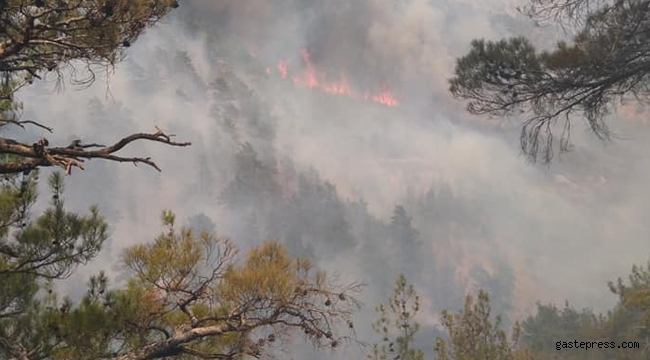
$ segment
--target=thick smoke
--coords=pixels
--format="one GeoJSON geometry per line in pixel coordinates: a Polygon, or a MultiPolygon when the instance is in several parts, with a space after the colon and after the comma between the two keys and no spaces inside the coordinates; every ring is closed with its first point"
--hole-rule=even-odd
{"type": "Polygon", "coordinates": [[[207,18],[224,34],[231,40],[246,44],[252,51],[259,52],[268,62],[287,57],[296,66],[300,65],[300,49],[304,48],[312,54],[312,60],[320,69],[334,75],[342,71],[359,86],[369,88],[386,85],[403,92],[406,97],[424,89],[438,96],[445,95],[447,74],[453,65],[454,54],[448,50],[462,50],[470,39],[468,35],[471,30],[484,36],[493,36],[493,29],[488,20],[477,15],[474,8],[460,3],[461,13],[464,7],[471,11],[457,15],[447,9],[453,4],[433,4],[425,0],[343,0],[321,1],[285,0],[281,1],[260,0],[252,2],[228,1],[207,1],[196,5],[207,18]]]}
{"type": "MultiPolygon", "coordinates": [[[[390,295],[392,281],[404,271],[424,297],[422,348],[429,350],[437,313],[442,308],[459,309],[463,294],[482,286],[493,293],[496,311],[518,317],[536,302],[568,299],[579,306],[608,307],[614,297],[607,297],[606,281],[626,274],[631,264],[646,261],[649,226],[641,214],[649,212],[647,145],[648,132],[640,122],[614,121],[615,131],[636,136],[604,146],[575,125],[575,150],[548,167],[526,164],[518,152],[518,125],[468,117],[460,104],[446,93],[455,57],[464,54],[471,39],[524,34],[549,42],[554,39],[515,15],[503,1],[345,0],[314,1],[296,0],[196,0],[183,3],[179,11],[141,38],[105,83],[102,78],[89,90],[52,93],[52,84],[39,84],[21,94],[29,117],[50,123],[67,135],[53,135],[51,143],[69,144],[68,134],[80,135],[92,142],[105,143],[134,132],[153,130],[156,125],[194,144],[190,149],[176,149],[144,143],[127,150],[132,154],[148,154],[164,171],[95,161],[69,179],[67,197],[72,208],[86,209],[90,202],[97,202],[112,224],[112,240],[100,258],[72,281],[83,285],[88,273],[107,268],[119,280],[118,256],[125,246],[152,240],[160,229],[159,212],[168,207],[197,228],[215,228],[218,234],[231,237],[244,249],[270,237],[279,237],[296,254],[314,257],[327,270],[340,273],[343,280],[357,279],[369,283],[363,298],[367,308],[358,316],[359,334],[363,341],[375,341],[369,329],[374,305],[390,295]],[[329,74],[343,71],[354,85],[365,89],[385,84],[398,96],[401,106],[393,108],[301,89],[264,72],[281,58],[300,69],[300,49],[308,49],[315,66],[329,74]]],[[[70,286],[71,293],[82,293],[81,286],[70,286]]]]}

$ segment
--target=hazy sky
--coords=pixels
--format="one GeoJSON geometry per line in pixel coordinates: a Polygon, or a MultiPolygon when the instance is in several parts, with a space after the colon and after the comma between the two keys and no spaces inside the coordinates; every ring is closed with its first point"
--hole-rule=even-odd
{"type": "MultiPolygon", "coordinates": [[[[28,116],[53,124],[58,131],[52,139],[63,144],[73,135],[81,135],[90,142],[107,142],[133,132],[152,131],[156,125],[194,143],[191,148],[178,149],[144,143],[127,152],[152,156],[163,170],[160,174],[144,166],[90,162],[86,172],[75,172],[69,180],[67,196],[72,208],[83,209],[93,200],[109,212],[113,239],[98,261],[86,270],[111,269],[124,246],[152,239],[158,231],[160,210],[171,207],[181,220],[202,212],[214,219],[219,231],[230,228],[219,221],[225,214],[212,197],[195,196],[196,177],[206,165],[216,189],[224,186],[231,163],[216,150],[232,147],[213,136],[218,126],[209,114],[213,102],[204,89],[226,66],[247,81],[272,110],[276,120],[275,151],[305,169],[313,167],[321,177],[333,183],[342,199],[364,198],[374,215],[388,220],[395,204],[404,201],[408,191],[421,193],[443,182],[450,183],[454,191],[471,200],[488,215],[483,219],[495,235],[489,247],[467,245],[466,262],[482,261],[486,252],[496,253],[516,271],[518,308],[524,312],[537,299],[548,301],[568,299],[578,307],[589,306],[602,311],[615,300],[607,291],[606,282],[627,274],[633,264],[647,261],[649,225],[641,215],[650,213],[648,143],[649,130],[634,106],[611,117],[610,125],[621,138],[606,145],[594,139],[579,119],[575,119],[574,151],[556,158],[551,166],[527,164],[518,151],[518,120],[490,120],[466,115],[463,104],[447,94],[447,80],[453,71],[454,59],[467,51],[470,39],[526,35],[547,46],[555,37],[553,30],[536,27],[514,11],[516,1],[335,0],[325,1],[281,0],[194,1],[188,2],[137,41],[107,81],[102,77],[88,90],[76,91],[70,87],[58,94],[51,84],[37,84],[21,93],[28,116]],[[243,64],[217,61],[222,50],[236,45],[248,50],[273,69],[280,58],[300,65],[300,49],[310,49],[314,66],[332,73],[344,71],[356,86],[367,88],[386,83],[401,103],[399,107],[390,108],[351,99],[331,99],[318,92],[298,89],[279,79],[260,85],[243,64]],[[186,51],[200,80],[176,74],[169,58],[176,50],[186,51]],[[140,68],[164,86],[148,88],[133,79],[140,68]],[[102,117],[91,111],[90,99],[103,104],[107,113],[102,117]],[[215,43],[214,36],[231,41],[220,50],[215,43]],[[195,19],[198,29],[187,30],[188,19],[195,19]]],[[[365,278],[352,256],[323,264],[360,278],[365,278]]],[[[87,272],[75,278],[85,282],[87,272]]],[[[378,299],[367,299],[371,308],[378,299]]]]}

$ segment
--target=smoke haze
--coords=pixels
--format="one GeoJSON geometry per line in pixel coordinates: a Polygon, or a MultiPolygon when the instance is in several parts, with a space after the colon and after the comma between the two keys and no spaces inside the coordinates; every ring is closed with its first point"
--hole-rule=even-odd
{"type": "MultiPolygon", "coordinates": [[[[484,286],[494,295],[496,310],[517,318],[529,312],[536,301],[569,301],[579,307],[608,308],[616,299],[607,292],[606,282],[627,274],[632,265],[647,260],[649,225],[641,215],[650,213],[648,139],[650,133],[636,110],[627,108],[610,118],[613,130],[623,138],[606,145],[594,139],[584,126],[574,126],[575,151],[563,155],[549,167],[527,164],[519,153],[519,125],[517,121],[477,119],[466,114],[462,105],[446,93],[455,58],[467,51],[470,39],[525,35],[543,44],[551,44],[557,33],[529,23],[514,11],[514,1],[337,0],[321,1],[287,0],[184,1],[178,11],[141,37],[109,78],[101,77],[89,90],[77,91],[70,87],[56,94],[51,83],[41,83],[21,93],[28,117],[50,122],[63,133],[81,135],[90,142],[107,143],[134,132],[151,131],[156,125],[193,144],[191,148],[178,149],[138,143],[124,153],[150,155],[164,171],[96,161],[68,179],[66,197],[72,209],[83,209],[96,202],[111,224],[112,238],[99,260],[71,281],[67,291],[79,293],[89,274],[105,268],[119,281],[118,256],[124,247],[154,239],[160,228],[160,210],[168,208],[194,226],[214,227],[219,235],[232,237],[242,249],[277,236],[296,254],[314,257],[327,270],[368,283],[362,299],[367,306],[359,315],[361,339],[375,341],[369,329],[374,306],[388,296],[397,273],[404,271],[424,297],[422,348],[429,350],[437,313],[444,308],[459,309],[465,293],[484,286]],[[400,104],[392,107],[301,87],[281,78],[276,66],[283,58],[295,73],[305,71],[300,50],[306,49],[315,68],[328,74],[343,74],[359,89],[389,88],[400,104]]],[[[52,143],[65,144],[71,140],[53,135],[52,143]]]]}

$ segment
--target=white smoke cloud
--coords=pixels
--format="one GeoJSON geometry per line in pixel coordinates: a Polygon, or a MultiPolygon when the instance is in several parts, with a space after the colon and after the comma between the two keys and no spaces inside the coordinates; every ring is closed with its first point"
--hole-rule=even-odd
{"type": "MultiPolygon", "coordinates": [[[[559,300],[567,298],[576,304],[604,309],[614,300],[607,297],[606,281],[626,274],[632,264],[646,261],[649,227],[642,215],[649,212],[650,197],[645,185],[650,179],[647,152],[649,131],[640,124],[621,119],[613,123],[621,134],[636,134],[633,140],[617,141],[606,148],[575,125],[575,152],[565,155],[550,167],[528,165],[518,153],[518,124],[472,118],[446,92],[455,58],[468,49],[468,41],[477,37],[498,38],[517,28],[530,35],[541,33],[513,15],[513,3],[502,1],[443,1],[335,0],[324,2],[292,0],[216,1],[194,1],[137,41],[126,60],[108,80],[110,97],[102,80],[86,91],[51,94],[49,85],[38,84],[20,94],[33,118],[49,122],[59,130],[50,142],[65,143],[68,134],[79,134],[94,142],[108,142],[133,132],[153,130],[156,125],[194,143],[190,149],[176,149],[154,144],[136,145],[129,153],[150,155],[164,171],[160,174],[143,166],[89,162],[86,172],[74,174],[69,180],[67,196],[73,208],[84,209],[91,198],[112,214],[112,241],[99,260],[85,270],[112,269],[123,247],[152,239],[158,231],[160,210],[171,207],[181,219],[203,212],[215,221],[219,233],[237,238],[236,230],[246,223],[227,223],[242,214],[230,214],[216,203],[216,195],[200,193],[196,185],[203,171],[213,189],[221,189],[229,178],[237,145],[222,134],[221,125],[211,113],[215,101],[205,88],[226,66],[239,75],[274,109],[277,120],[275,147],[279,157],[290,157],[302,170],[313,166],[323,179],[331,181],[344,199],[364,198],[374,215],[388,220],[395,204],[404,202],[410,191],[419,194],[440,183],[450,183],[454,191],[476,202],[494,242],[466,247],[468,263],[483,262],[494,265],[494,258],[514,266],[519,314],[536,300],[559,300]],[[223,63],[216,59],[236,47],[258,54],[260,62],[272,67],[279,58],[297,56],[304,46],[314,53],[314,64],[329,69],[345,69],[358,82],[388,81],[402,100],[402,106],[394,109],[292,88],[281,81],[260,86],[243,61],[223,63]],[[178,75],[166,65],[178,50],[186,52],[199,79],[178,75]],[[109,116],[99,119],[87,106],[95,97],[109,116]],[[144,68],[148,77],[134,81],[135,67],[144,68]],[[196,21],[198,29],[188,29],[186,17],[196,21]]],[[[353,256],[339,258],[322,266],[362,279],[370,277],[353,256]]],[[[381,296],[370,287],[364,321],[381,296]]],[[[432,303],[422,320],[429,325],[436,323],[432,303]]],[[[413,264],[424,272],[431,271],[432,263],[413,264]]],[[[428,246],[432,259],[443,250],[428,246]]],[[[78,284],[87,278],[86,271],[75,278],[78,284]]],[[[250,239],[238,240],[243,247],[251,245],[250,239]]]]}

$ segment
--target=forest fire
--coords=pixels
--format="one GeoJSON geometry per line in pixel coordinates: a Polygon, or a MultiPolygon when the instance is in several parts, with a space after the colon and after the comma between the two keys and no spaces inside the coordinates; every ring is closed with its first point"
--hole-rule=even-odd
{"type": "MultiPolygon", "coordinates": [[[[301,52],[304,65],[304,70],[299,74],[290,75],[289,68],[289,64],[287,60],[280,60],[275,67],[275,71],[284,80],[291,80],[297,86],[312,89],[318,89],[334,95],[343,95],[358,99],[363,99],[367,101],[371,101],[388,106],[397,106],[398,102],[390,90],[385,87],[378,91],[371,92],[367,91],[363,92],[354,91],[350,85],[346,76],[342,72],[336,81],[328,78],[326,73],[317,71],[311,61],[310,53],[304,49],[301,52]]],[[[274,72],[271,67],[267,67],[266,72],[270,75],[274,72]]]]}

